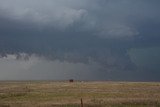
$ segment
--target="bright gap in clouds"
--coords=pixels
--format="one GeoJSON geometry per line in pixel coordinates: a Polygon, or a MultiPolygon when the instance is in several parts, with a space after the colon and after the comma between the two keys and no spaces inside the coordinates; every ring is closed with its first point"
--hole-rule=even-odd
{"type": "Polygon", "coordinates": [[[28,56],[27,54],[21,54],[20,56],[8,54],[9,55],[0,58],[0,73],[1,71],[0,79],[3,80],[67,80],[71,78],[78,80],[92,80],[96,77],[94,77],[95,73],[94,71],[98,70],[99,66],[97,63],[93,62],[87,63],[89,64],[81,63],[74,63],[66,61],[54,60],[47,60],[46,58],[35,55],[28,56]]]}

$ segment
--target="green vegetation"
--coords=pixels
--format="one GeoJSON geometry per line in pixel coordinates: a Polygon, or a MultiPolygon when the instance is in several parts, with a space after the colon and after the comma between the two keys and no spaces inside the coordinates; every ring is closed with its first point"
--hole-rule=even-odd
{"type": "Polygon", "coordinates": [[[76,82],[72,83],[66,82],[39,81],[13,82],[5,81],[7,82],[2,81],[4,82],[0,82],[0,107],[80,107],[80,101],[81,97],[83,99],[84,107],[160,107],[160,83],[146,82],[76,82]]]}

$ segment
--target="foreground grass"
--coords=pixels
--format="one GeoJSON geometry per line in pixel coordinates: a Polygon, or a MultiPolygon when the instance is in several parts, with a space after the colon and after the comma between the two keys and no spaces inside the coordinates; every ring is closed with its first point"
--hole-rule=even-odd
{"type": "Polygon", "coordinates": [[[160,107],[160,83],[142,82],[88,82],[77,82],[73,83],[63,82],[43,82],[34,81],[30,82],[0,82],[0,107],[80,107],[80,99],[82,98],[84,103],[84,107],[160,107]]]}

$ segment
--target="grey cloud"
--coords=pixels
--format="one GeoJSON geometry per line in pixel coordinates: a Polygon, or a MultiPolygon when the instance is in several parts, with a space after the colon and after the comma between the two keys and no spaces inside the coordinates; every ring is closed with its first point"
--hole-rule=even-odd
{"type": "Polygon", "coordinates": [[[29,1],[21,0],[13,0],[15,1],[7,0],[2,0],[0,4],[0,9],[6,14],[2,14],[6,17],[12,19],[10,20],[20,21],[20,23],[31,23],[32,26],[36,25],[36,28],[43,28],[50,27],[53,29],[63,29],[63,30],[70,27],[74,27],[75,23],[79,24],[76,26],[81,26],[80,29],[84,29],[96,31],[94,35],[100,35],[101,37],[114,38],[123,38],[137,36],[139,33],[139,29],[136,28],[136,23],[141,23],[141,21],[146,20],[152,19],[153,20],[157,20],[159,19],[158,8],[156,2],[156,0],[150,3],[149,1],[142,1],[124,0],[120,1],[114,0],[104,0],[100,1],[96,0],[92,0],[92,2],[89,0],[82,0],[81,2],[77,0],[47,0],[49,1],[45,2],[42,0],[33,0],[35,1],[27,0],[29,1]]]}
{"type": "Polygon", "coordinates": [[[81,19],[87,12],[85,9],[76,9],[71,6],[70,7],[63,3],[65,1],[61,0],[61,2],[60,2],[56,0],[49,0],[46,2],[45,2],[42,0],[34,0],[36,1],[28,0],[29,1],[22,0],[18,0],[10,1],[12,0],[8,0],[4,1],[1,1],[0,9],[7,12],[6,17],[8,17],[13,20],[24,21],[31,23],[35,23],[35,25],[39,26],[48,26],[50,25],[51,27],[64,28],[68,26],[81,19]]]}

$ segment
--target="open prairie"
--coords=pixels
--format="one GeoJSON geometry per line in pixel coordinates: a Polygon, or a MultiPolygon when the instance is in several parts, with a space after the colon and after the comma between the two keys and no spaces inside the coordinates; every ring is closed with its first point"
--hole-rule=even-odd
{"type": "Polygon", "coordinates": [[[0,84],[0,107],[81,107],[81,98],[82,98],[84,106],[82,107],[160,107],[160,83],[156,82],[76,82],[70,83],[66,81],[66,82],[41,81],[24,81],[20,82],[10,81],[1,81],[0,84]]]}

